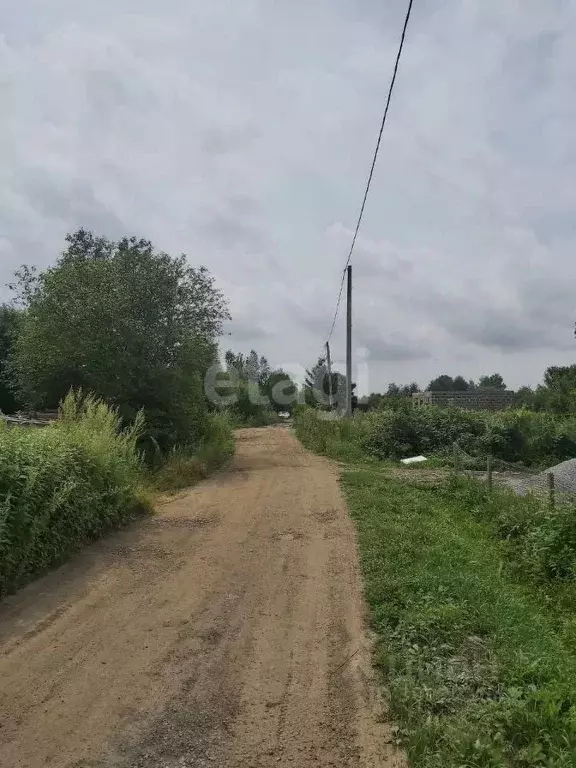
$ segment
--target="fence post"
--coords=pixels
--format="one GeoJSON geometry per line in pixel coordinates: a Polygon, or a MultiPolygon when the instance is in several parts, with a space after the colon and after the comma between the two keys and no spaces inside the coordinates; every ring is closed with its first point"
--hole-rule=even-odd
{"type": "Polygon", "coordinates": [[[552,511],[555,507],[555,478],[554,473],[551,472],[547,474],[547,478],[549,506],[552,511]]]}
{"type": "Polygon", "coordinates": [[[488,454],[487,459],[487,481],[488,491],[491,492],[493,487],[493,477],[492,460],[492,456],[488,454]]]}
{"type": "Polygon", "coordinates": [[[456,442],[454,442],[453,445],[453,456],[454,474],[458,476],[459,470],[459,461],[458,446],[456,442]]]}

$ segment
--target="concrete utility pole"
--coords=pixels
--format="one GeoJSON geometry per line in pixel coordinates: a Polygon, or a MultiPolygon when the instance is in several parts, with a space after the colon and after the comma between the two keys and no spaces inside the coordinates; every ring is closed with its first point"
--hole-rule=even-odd
{"type": "Polygon", "coordinates": [[[329,342],[326,342],[326,356],[328,375],[328,387],[329,405],[331,411],[333,408],[333,401],[332,380],[331,359],[329,342]]]}
{"type": "Polygon", "coordinates": [[[346,334],[346,417],[351,419],[352,415],[352,265],[347,266],[347,311],[346,334]]]}

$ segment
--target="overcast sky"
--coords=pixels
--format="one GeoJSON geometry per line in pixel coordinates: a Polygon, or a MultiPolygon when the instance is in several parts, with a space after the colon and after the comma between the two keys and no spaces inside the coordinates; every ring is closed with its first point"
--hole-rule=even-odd
{"type": "MultiPolygon", "coordinates": [[[[188,255],[191,263],[209,266],[229,300],[234,319],[224,343],[243,351],[254,347],[276,364],[311,365],[326,337],[377,134],[406,6],[405,0],[106,0],[94,4],[71,0],[0,0],[0,98],[0,285],[20,263],[51,264],[62,248],[65,233],[82,225],[114,238],[129,233],[150,238],[159,249],[188,255]]],[[[416,0],[368,207],[355,256],[354,347],[368,349],[370,381],[363,386],[378,391],[392,381],[424,383],[441,372],[472,377],[500,370],[509,386],[538,383],[546,366],[576,362],[576,262],[576,0],[416,0]]],[[[344,357],[343,312],[334,335],[334,357],[344,357]]]]}

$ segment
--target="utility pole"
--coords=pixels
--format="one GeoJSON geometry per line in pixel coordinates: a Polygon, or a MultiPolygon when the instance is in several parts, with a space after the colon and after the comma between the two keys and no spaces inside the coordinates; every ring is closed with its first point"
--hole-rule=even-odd
{"type": "Polygon", "coordinates": [[[351,419],[352,415],[352,265],[347,266],[347,311],[346,334],[346,417],[351,419]]]}
{"type": "Polygon", "coordinates": [[[332,381],[331,358],[330,351],[330,347],[329,342],[326,342],[326,356],[328,375],[328,384],[329,406],[331,411],[333,408],[333,402],[332,381]]]}

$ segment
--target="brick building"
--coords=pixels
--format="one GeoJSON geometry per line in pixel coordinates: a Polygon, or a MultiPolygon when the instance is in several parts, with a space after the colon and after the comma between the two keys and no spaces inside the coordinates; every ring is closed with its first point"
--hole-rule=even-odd
{"type": "Polygon", "coordinates": [[[419,392],[412,395],[414,407],[419,407],[433,405],[443,407],[455,407],[467,410],[486,410],[497,411],[511,408],[514,404],[515,393],[510,390],[482,389],[475,389],[466,391],[431,391],[419,392]]]}

